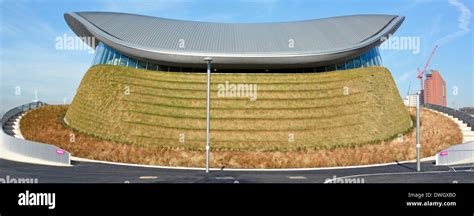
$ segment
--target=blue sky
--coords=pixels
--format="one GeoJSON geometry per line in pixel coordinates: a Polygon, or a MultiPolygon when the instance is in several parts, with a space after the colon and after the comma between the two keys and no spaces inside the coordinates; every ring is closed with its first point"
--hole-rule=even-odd
{"type": "Polygon", "coordinates": [[[473,0],[415,0],[387,1],[371,0],[310,0],[306,1],[246,0],[237,1],[169,0],[146,0],[124,1],[110,0],[88,1],[83,0],[51,1],[0,0],[0,89],[1,111],[33,100],[37,90],[38,99],[51,103],[70,103],[81,80],[90,65],[93,55],[85,50],[55,50],[56,38],[65,34],[75,36],[63,19],[64,12],[82,11],[109,11],[134,13],[168,18],[203,21],[234,23],[291,21],[357,14],[392,14],[405,16],[406,20],[394,36],[419,37],[421,44],[419,53],[415,54],[410,50],[381,50],[384,64],[392,73],[402,96],[406,95],[409,84],[413,93],[420,87],[416,77],[416,67],[423,67],[431,51],[436,44],[440,46],[432,61],[430,68],[439,70],[447,83],[448,106],[455,107],[474,106],[474,67],[472,22],[473,0]],[[21,94],[16,95],[19,86],[21,94]],[[458,95],[452,95],[456,88],[458,95]]]}

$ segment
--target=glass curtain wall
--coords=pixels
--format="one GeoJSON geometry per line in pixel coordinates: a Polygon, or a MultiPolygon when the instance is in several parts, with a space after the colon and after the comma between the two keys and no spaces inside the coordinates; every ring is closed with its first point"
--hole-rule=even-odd
{"type": "MultiPolygon", "coordinates": [[[[92,61],[92,65],[104,64],[121,66],[155,71],[176,72],[205,72],[205,69],[201,68],[185,68],[162,65],[155,64],[125,56],[104,44],[100,43],[96,48],[95,55],[92,61]]],[[[289,72],[287,71],[296,72],[323,72],[339,70],[345,70],[364,67],[377,66],[382,66],[382,59],[381,59],[379,50],[377,47],[357,57],[341,63],[323,66],[292,69],[276,69],[267,69],[249,70],[252,72],[259,72],[260,70],[263,72],[289,72]]],[[[218,69],[218,72],[231,72],[236,71],[236,69],[218,69]]]]}

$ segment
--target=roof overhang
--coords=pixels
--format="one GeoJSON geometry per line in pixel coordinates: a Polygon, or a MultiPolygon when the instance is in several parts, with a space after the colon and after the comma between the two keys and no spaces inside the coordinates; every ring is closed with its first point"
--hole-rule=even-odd
{"type": "MultiPolygon", "coordinates": [[[[88,12],[82,13],[74,13],[64,13],[65,20],[77,36],[82,37],[95,37],[94,44],[89,44],[89,46],[97,46],[100,41],[123,54],[147,61],[184,67],[205,67],[204,57],[213,57],[213,63],[216,67],[229,68],[238,66],[240,68],[284,68],[326,65],[341,62],[362,54],[379,45],[383,42],[382,38],[387,38],[397,30],[404,20],[404,16],[393,16],[379,29],[373,32],[368,32],[369,36],[361,39],[356,43],[339,47],[337,45],[332,47],[320,50],[316,48],[301,51],[287,52],[267,50],[260,52],[253,50],[246,52],[237,52],[233,50],[226,51],[217,51],[211,47],[205,47],[199,50],[173,49],[163,47],[147,45],[146,43],[130,42],[131,35],[128,40],[117,36],[104,29],[105,23],[101,27],[89,19],[86,19],[88,12]]],[[[133,17],[138,15],[134,15],[117,13],[95,12],[95,14],[111,14],[115,16],[130,16],[130,22],[134,22],[133,17]]],[[[151,17],[145,17],[152,22],[168,21],[170,20],[151,17]]],[[[201,22],[180,21],[172,20],[178,24],[181,22],[196,24],[191,26],[203,25],[201,22]]],[[[223,40],[216,44],[234,43],[234,40],[223,40]]],[[[327,22],[325,21],[314,20],[304,24],[309,26],[314,22],[327,22]]],[[[294,25],[295,22],[288,22],[283,25],[283,27],[294,25]]],[[[131,32],[138,37],[144,37],[138,32],[131,32]]],[[[158,38],[155,40],[169,40],[169,37],[158,38]]],[[[213,28],[218,29],[220,25],[209,25],[213,28]]],[[[350,34],[355,29],[348,29],[346,34],[350,34]]],[[[135,25],[140,25],[139,20],[136,20],[135,25]]],[[[192,29],[189,30],[192,38],[192,29]]],[[[124,28],[123,31],[131,31],[124,28]]],[[[235,25],[233,24],[221,24],[224,25],[235,25]]],[[[265,28],[265,23],[261,25],[265,28]]],[[[305,44],[300,44],[300,46],[305,46],[305,44]]],[[[172,31],[167,34],[173,34],[172,31]]],[[[144,15],[139,18],[143,19],[144,15]]],[[[275,28],[271,26],[269,28],[275,28]]]]}

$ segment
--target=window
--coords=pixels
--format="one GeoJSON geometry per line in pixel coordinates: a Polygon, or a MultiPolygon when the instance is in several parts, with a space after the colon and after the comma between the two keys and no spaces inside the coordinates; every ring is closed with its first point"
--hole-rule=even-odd
{"type": "Polygon", "coordinates": [[[192,72],[193,69],[191,68],[181,68],[181,72],[192,72]]]}
{"type": "Polygon", "coordinates": [[[121,55],[118,53],[114,51],[114,58],[112,60],[111,64],[115,65],[119,65],[121,55]]]}
{"type": "Polygon", "coordinates": [[[160,65],[159,67],[160,71],[168,72],[169,69],[168,66],[166,66],[160,65]]]}
{"type": "Polygon", "coordinates": [[[137,60],[133,59],[134,58],[129,58],[127,66],[128,67],[136,68],[137,66],[137,60]]]}
{"type": "Polygon", "coordinates": [[[157,65],[156,64],[148,63],[147,68],[147,70],[157,70],[157,65]]]}
{"type": "Polygon", "coordinates": [[[354,63],[352,62],[354,62],[352,58],[351,61],[350,59],[347,63],[346,61],[346,69],[350,69],[354,68],[354,63]]]}
{"type": "Polygon", "coordinates": [[[370,62],[372,66],[373,66],[377,65],[375,59],[374,50],[373,48],[370,52],[370,62]]]}
{"type": "Polygon", "coordinates": [[[332,71],[336,70],[336,65],[333,64],[331,65],[326,66],[326,71],[332,71]]]}
{"type": "Polygon", "coordinates": [[[128,64],[128,58],[125,56],[121,55],[121,60],[120,58],[119,66],[125,66],[125,68],[128,64]]]}
{"type": "Polygon", "coordinates": [[[361,55],[361,63],[362,67],[368,67],[367,57],[367,53],[363,53],[365,54],[361,55]]]}
{"type": "Polygon", "coordinates": [[[320,67],[316,67],[316,72],[325,72],[326,70],[327,69],[323,66],[318,66],[320,67]]]}
{"type": "MultiPolygon", "coordinates": [[[[191,68],[162,65],[155,64],[125,56],[104,44],[100,43],[96,48],[95,55],[92,61],[92,65],[101,64],[117,65],[127,67],[168,72],[206,72],[206,68],[191,68]]],[[[257,72],[286,73],[305,73],[322,72],[340,70],[344,70],[363,67],[367,67],[377,65],[382,65],[382,59],[380,55],[380,51],[376,47],[354,58],[338,64],[331,64],[323,66],[286,69],[257,69],[253,70],[231,69],[219,69],[219,72],[224,72],[228,73],[245,71],[248,72],[253,71],[257,72]]],[[[217,72],[217,69],[213,70],[217,72]]]]}
{"type": "Polygon", "coordinates": [[[370,66],[372,66],[371,62],[370,59],[371,61],[370,57],[369,52],[365,54],[366,63],[367,67],[370,66]]]}
{"type": "Polygon", "coordinates": [[[361,63],[360,57],[356,57],[355,59],[354,57],[354,67],[356,68],[360,68],[362,66],[361,63]]]}
{"type": "Polygon", "coordinates": [[[109,49],[105,48],[104,47],[104,51],[103,53],[99,64],[105,64],[107,58],[108,52],[109,54],[109,49]]]}
{"type": "Polygon", "coordinates": [[[148,66],[146,66],[147,63],[143,61],[138,61],[137,68],[141,68],[144,69],[148,66]]]}
{"type": "Polygon", "coordinates": [[[337,66],[337,70],[345,70],[346,68],[345,67],[345,63],[339,63],[341,64],[337,64],[336,68],[337,66]]]}
{"type": "Polygon", "coordinates": [[[115,53],[113,50],[109,49],[109,53],[107,58],[106,60],[106,64],[112,64],[112,61],[114,57],[114,53],[115,53]]]}
{"type": "Polygon", "coordinates": [[[94,56],[91,64],[94,65],[95,65],[96,59],[97,59],[97,55],[99,51],[100,47],[100,45],[98,45],[95,50],[94,56]]]}
{"type": "Polygon", "coordinates": [[[197,72],[201,73],[206,72],[206,69],[202,68],[193,68],[193,72],[197,72]]]}
{"type": "Polygon", "coordinates": [[[170,72],[180,72],[180,68],[178,67],[176,67],[170,66],[169,69],[170,72]]]}
{"type": "Polygon", "coordinates": [[[372,50],[373,56],[374,65],[378,65],[379,64],[377,56],[377,53],[375,49],[372,50]]]}

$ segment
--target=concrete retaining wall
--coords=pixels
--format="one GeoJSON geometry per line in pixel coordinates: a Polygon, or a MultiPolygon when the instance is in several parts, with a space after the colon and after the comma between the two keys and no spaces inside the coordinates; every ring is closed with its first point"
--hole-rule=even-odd
{"type": "Polygon", "coordinates": [[[474,164],[474,142],[467,142],[469,143],[460,144],[452,146],[436,154],[436,165],[452,166],[459,165],[464,165],[473,166],[474,164]]]}

